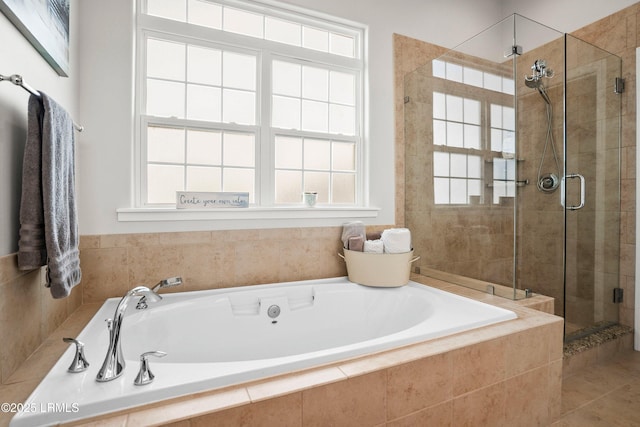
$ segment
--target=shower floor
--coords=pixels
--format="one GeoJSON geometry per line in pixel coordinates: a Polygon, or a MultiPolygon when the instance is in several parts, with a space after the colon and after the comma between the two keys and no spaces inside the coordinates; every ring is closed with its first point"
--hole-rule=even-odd
{"type": "Polygon", "coordinates": [[[592,326],[571,331],[568,324],[566,330],[564,350],[565,356],[570,356],[600,345],[604,343],[634,332],[631,327],[621,325],[608,322],[601,322],[592,326]]]}

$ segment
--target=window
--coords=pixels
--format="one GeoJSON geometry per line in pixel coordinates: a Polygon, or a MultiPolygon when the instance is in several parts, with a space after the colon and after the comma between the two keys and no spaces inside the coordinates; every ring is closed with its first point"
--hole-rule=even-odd
{"type": "Polygon", "coordinates": [[[515,197],[516,179],[515,138],[515,109],[507,104],[513,104],[514,84],[513,80],[473,67],[435,59],[432,63],[434,77],[447,80],[447,91],[434,91],[432,104],[433,114],[433,174],[434,204],[443,205],[461,205],[481,203],[501,204],[500,197],[515,197]]]}
{"type": "Polygon", "coordinates": [[[360,206],[363,202],[363,102],[363,29],[271,6],[254,2],[199,0],[140,0],[138,23],[137,148],[138,166],[137,205],[141,207],[170,206],[175,204],[177,191],[218,191],[249,192],[252,207],[300,205],[302,191],[317,191],[319,204],[335,206],[360,206]]]}

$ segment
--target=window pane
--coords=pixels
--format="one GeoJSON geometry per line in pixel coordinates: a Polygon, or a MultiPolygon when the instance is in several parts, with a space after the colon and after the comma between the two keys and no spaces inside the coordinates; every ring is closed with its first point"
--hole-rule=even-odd
{"type": "Polygon", "coordinates": [[[456,123],[448,122],[446,123],[447,129],[447,145],[451,147],[463,147],[463,125],[460,123],[456,123]]]}
{"type": "Polygon", "coordinates": [[[184,118],[184,106],[185,92],[184,83],[178,83],[151,79],[147,79],[147,99],[146,114],[161,117],[171,117],[184,118]]]}
{"type": "Polygon", "coordinates": [[[221,191],[222,187],[221,174],[221,168],[217,167],[187,167],[187,180],[186,191],[221,191]]]}
{"type": "Polygon", "coordinates": [[[148,39],[147,44],[147,76],[165,79],[178,80],[183,81],[185,74],[184,68],[185,60],[185,45],[181,43],[163,41],[152,39],[148,39]]]}
{"type": "Polygon", "coordinates": [[[463,122],[463,98],[456,96],[446,95],[446,116],[447,120],[456,121],[463,122]]]}
{"type": "Polygon", "coordinates": [[[272,89],[274,94],[287,95],[297,97],[301,96],[301,65],[278,61],[273,61],[273,87],[272,89]]]}
{"type": "Polygon", "coordinates": [[[467,123],[479,125],[480,123],[480,102],[476,100],[468,99],[464,99],[464,122],[467,123]]]}
{"type": "Polygon", "coordinates": [[[160,165],[149,164],[147,168],[147,203],[176,203],[176,191],[184,191],[184,166],[160,165]]]}
{"type": "Polygon", "coordinates": [[[221,152],[222,146],[222,137],[220,132],[212,131],[205,131],[187,130],[187,162],[192,164],[215,165],[221,165],[222,161],[222,156],[221,152]]]}
{"type": "Polygon", "coordinates": [[[490,109],[491,119],[491,127],[494,128],[501,128],[503,127],[502,116],[502,107],[498,105],[492,104],[491,105],[490,109]]]}
{"type": "Polygon", "coordinates": [[[467,180],[463,179],[450,179],[450,199],[451,197],[450,204],[468,204],[466,185],[467,180]]]}
{"type": "Polygon", "coordinates": [[[253,167],[255,164],[255,140],[254,136],[249,134],[231,133],[226,132],[223,137],[223,157],[225,165],[253,167]]]}
{"type": "Polygon", "coordinates": [[[515,132],[509,131],[503,131],[502,138],[502,150],[500,150],[504,153],[508,153],[515,154],[515,132]]]}
{"type": "Polygon", "coordinates": [[[445,177],[450,175],[449,170],[450,170],[449,165],[449,153],[445,153],[436,151],[434,151],[433,156],[433,176],[440,176],[445,177]]]}
{"type": "Polygon", "coordinates": [[[330,173],[322,172],[304,172],[304,191],[313,191],[317,192],[317,203],[329,203],[329,193],[330,173]]]}
{"type": "Polygon", "coordinates": [[[321,69],[313,67],[308,67],[304,66],[302,69],[302,94],[303,98],[324,101],[328,101],[329,87],[329,74],[328,70],[321,69]]]}
{"type": "Polygon", "coordinates": [[[349,57],[353,58],[355,50],[355,43],[353,38],[345,36],[339,34],[331,33],[329,38],[330,46],[329,52],[335,54],[349,57]]]}
{"type": "Polygon", "coordinates": [[[245,35],[259,38],[263,38],[263,16],[228,7],[225,7],[223,12],[224,20],[224,30],[245,35]]]}
{"type": "Polygon", "coordinates": [[[221,92],[220,88],[189,84],[187,88],[187,119],[221,122],[221,92]]]}
{"type": "Polygon", "coordinates": [[[275,168],[285,168],[302,169],[302,139],[290,137],[276,136],[275,141],[275,168]]]}
{"type": "Polygon", "coordinates": [[[355,171],[356,163],[356,151],[354,143],[348,143],[334,142],[332,145],[332,157],[333,155],[332,166],[333,170],[355,171]]]}
{"type": "Polygon", "coordinates": [[[452,153],[450,156],[450,166],[451,170],[450,172],[450,176],[457,177],[467,177],[467,156],[463,154],[456,154],[452,153]]]}
{"type": "Polygon", "coordinates": [[[435,92],[433,94],[433,117],[439,119],[446,120],[446,106],[445,95],[441,93],[435,92]]]}
{"type": "Polygon", "coordinates": [[[297,46],[301,46],[301,25],[290,22],[268,17],[265,17],[265,39],[288,44],[297,46]]]}
{"type": "Polygon", "coordinates": [[[503,107],[503,128],[509,130],[515,130],[515,109],[510,107],[503,107]]]}
{"type": "Polygon", "coordinates": [[[289,171],[275,170],[275,203],[300,203],[302,196],[302,172],[298,171],[289,171]]]}
{"type": "Polygon", "coordinates": [[[463,80],[465,84],[477,87],[483,87],[483,73],[479,70],[472,68],[464,67],[463,74],[463,80]]]}
{"type": "Polygon", "coordinates": [[[482,159],[480,156],[476,156],[469,155],[467,158],[467,176],[473,178],[482,178],[482,159]]]}
{"type": "Polygon", "coordinates": [[[468,125],[464,124],[464,148],[481,149],[481,130],[480,126],[472,125],[468,125]]]}
{"type": "Polygon", "coordinates": [[[284,129],[300,129],[300,100],[288,97],[274,96],[273,99],[272,126],[284,129]]]}
{"type": "Polygon", "coordinates": [[[491,129],[491,150],[494,151],[502,151],[502,134],[503,132],[499,129],[491,129]]]}
{"type": "Polygon", "coordinates": [[[255,200],[255,173],[253,169],[224,168],[223,173],[223,191],[228,192],[249,192],[249,200],[252,204],[255,200]]]}
{"type": "Polygon", "coordinates": [[[330,74],[330,102],[351,105],[355,105],[355,79],[354,75],[346,73],[331,71],[330,74]]]}
{"type": "Polygon", "coordinates": [[[346,106],[331,104],[330,109],[329,127],[331,133],[335,133],[347,135],[355,135],[355,108],[346,106]]]}
{"type": "Polygon", "coordinates": [[[233,123],[251,125],[255,125],[255,92],[239,91],[237,90],[223,89],[223,121],[227,123],[233,123]]]}
{"type": "Polygon", "coordinates": [[[338,203],[351,204],[355,203],[355,174],[334,173],[332,181],[332,203],[338,203]]]}
{"type": "Polygon", "coordinates": [[[494,74],[488,73],[484,73],[484,87],[487,89],[501,92],[502,90],[502,81],[501,77],[494,74]]]}
{"type": "Polygon", "coordinates": [[[188,63],[187,78],[189,82],[206,84],[220,86],[222,83],[222,52],[219,50],[206,48],[195,46],[188,46],[188,63]]]}
{"type": "Polygon", "coordinates": [[[225,51],[223,54],[223,85],[226,87],[230,87],[239,89],[254,90],[256,89],[256,59],[254,56],[225,51]]]}
{"type": "Polygon", "coordinates": [[[314,28],[303,26],[302,30],[303,42],[303,47],[324,52],[328,52],[329,46],[329,33],[325,30],[319,30],[314,28]]]}
{"type": "Polygon", "coordinates": [[[440,60],[433,60],[432,63],[432,72],[434,77],[443,78],[445,78],[446,74],[445,73],[446,66],[444,61],[440,60]]]}
{"type": "Polygon", "coordinates": [[[304,169],[311,169],[330,170],[330,142],[325,140],[306,139],[304,143],[304,169]]]}
{"type": "Polygon", "coordinates": [[[163,162],[182,163],[184,160],[184,140],[185,134],[183,129],[168,128],[162,127],[148,127],[147,132],[147,160],[151,162],[163,162]]]}
{"type": "Polygon", "coordinates": [[[515,181],[516,177],[516,161],[513,159],[510,159],[506,160],[506,179],[510,181],[515,181]]]}
{"type": "Polygon", "coordinates": [[[434,204],[449,204],[449,178],[434,178],[434,204]]]}
{"type": "Polygon", "coordinates": [[[503,92],[510,95],[514,95],[515,93],[515,83],[513,79],[505,78],[503,76],[502,81],[502,88],[503,92]]]}
{"type": "Polygon", "coordinates": [[[147,0],[147,14],[184,22],[186,19],[186,4],[185,0],[147,0]]]}
{"type": "Polygon", "coordinates": [[[446,145],[447,143],[446,122],[439,120],[433,120],[433,145],[446,145]]]}
{"type": "Polygon", "coordinates": [[[462,67],[459,65],[447,62],[445,63],[446,71],[446,79],[458,82],[462,82],[463,80],[463,74],[462,67]]]}
{"type": "Polygon", "coordinates": [[[516,164],[515,159],[508,159],[494,158],[493,161],[494,168],[493,171],[493,176],[494,180],[515,180],[516,173],[515,172],[516,164]]]}
{"type": "Polygon", "coordinates": [[[199,25],[211,28],[218,29],[222,29],[222,7],[219,5],[213,4],[206,1],[194,0],[189,0],[188,7],[188,22],[192,24],[199,25]]]}
{"type": "Polygon", "coordinates": [[[328,128],[328,103],[321,102],[302,100],[302,130],[321,132],[327,132],[328,128]]]}

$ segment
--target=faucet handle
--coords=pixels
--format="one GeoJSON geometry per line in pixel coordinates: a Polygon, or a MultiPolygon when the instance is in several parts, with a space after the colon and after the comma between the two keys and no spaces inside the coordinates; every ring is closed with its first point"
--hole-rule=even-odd
{"type": "Polygon", "coordinates": [[[155,375],[150,371],[149,365],[148,356],[163,357],[167,355],[167,353],[162,351],[149,351],[141,354],[140,359],[140,369],[134,381],[134,385],[145,385],[153,382],[155,375]]]}
{"type": "Polygon", "coordinates": [[[75,343],[76,347],[76,350],[74,358],[71,364],[68,369],[68,372],[72,373],[76,373],[85,371],[90,364],[86,359],[84,353],[84,343],[73,338],[63,338],[63,341],[67,343],[75,343]]]}

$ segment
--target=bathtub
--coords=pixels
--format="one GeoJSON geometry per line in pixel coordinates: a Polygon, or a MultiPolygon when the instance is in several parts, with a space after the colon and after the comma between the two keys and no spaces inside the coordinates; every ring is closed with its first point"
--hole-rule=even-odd
{"type": "Polygon", "coordinates": [[[413,282],[398,288],[372,288],[353,284],[345,278],[329,279],[168,294],[163,295],[163,300],[144,310],[136,310],[134,301],[128,305],[122,328],[122,349],[127,363],[123,376],[109,382],[97,382],[95,378],[108,348],[108,332],[105,319],[112,317],[119,298],[108,299],[77,338],[85,343],[85,355],[91,366],[84,372],[72,374],[66,371],[73,358],[75,346],[71,345],[26,401],[11,422],[13,427],[47,425],[84,418],[183,395],[267,377],[431,339],[516,318],[513,312],[413,282]],[[166,351],[166,357],[148,359],[156,381],[146,386],[135,386],[133,382],[139,367],[139,354],[154,350],[166,351]]]}

